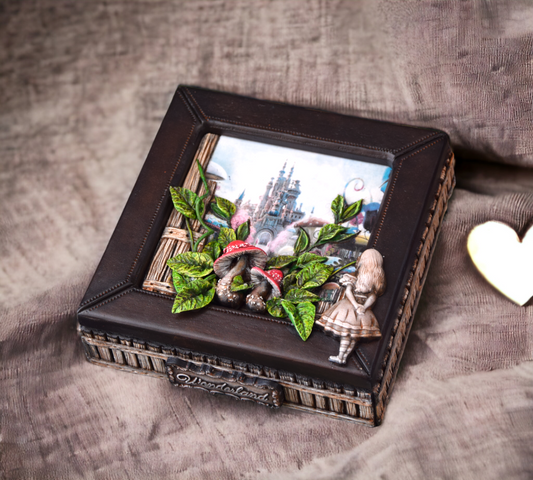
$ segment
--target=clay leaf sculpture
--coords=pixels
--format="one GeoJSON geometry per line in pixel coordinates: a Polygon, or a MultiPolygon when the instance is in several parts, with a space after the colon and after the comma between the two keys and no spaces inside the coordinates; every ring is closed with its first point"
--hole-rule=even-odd
{"type": "Polygon", "coordinates": [[[359,200],[348,206],[346,203],[345,199],[342,195],[338,195],[333,201],[331,207],[334,217],[335,224],[341,224],[351,220],[357,216],[360,212],[362,207],[363,199],[359,200]]]}
{"type": "Polygon", "coordinates": [[[231,217],[235,214],[236,210],[236,205],[231,202],[230,201],[220,197],[215,197],[215,201],[210,205],[212,213],[227,222],[229,227],[231,228],[231,217]]]}
{"type": "Polygon", "coordinates": [[[253,288],[253,284],[244,282],[242,275],[238,275],[233,278],[231,285],[231,291],[234,292],[246,290],[253,288]]]}
{"type": "Polygon", "coordinates": [[[186,252],[176,257],[169,259],[167,263],[171,270],[182,275],[194,278],[199,278],[205,276],[213,271],[213,260],[210,255],[206,253],[190,252],[186,252]]]}
{"type": "Polygon", "coordinates": [[[306,340],[311,333],[315,319],[315,307],[312,303],[308,302],[295,303],[287,300],[281,300],[281,305],[284,310],[285,311],[302,339],[306,340]]]}
{"type": "Polygon", "coordinates": [[[176,295],[172,310],[173,313],[179,313],[185,311],[197,309],[201,308],[207,305],[213,300],[215,293],[216,276],[214,274],[210,275],[205,278],[197,278],[184,282],[182,278],[176,276],[180,274],[173,273],[173,278],[176,291],[176,295]]]}
{"type": "Polygon", "coordinates": [[[250,234],[250,219],[247,220],[247,221],[238,226],[235,232],[237,241],[238,240],[246,240],[250,234]]]}
{"type": "Polygon", "coordinates": [[[327,281],[333,272],[334,268],[318,262],[314,262],[309,264],[308,264],[297,273],[295,278],[297,282],[292,286],[296,285],[300,288],[305,289],[311,289],[320,286],[327,281]]]}
{"type": "Polygon", "coordinates": [[[213,270],[213,260],[208,254],[195,252],[186,252],[171,259],[167,263],[172,270],[173,282],[177,294],[173,305],[172,312],[174,313],[201,308],[211,302],[215,293],[216,276],[212,274],[213,270]]]}
{"type": "Polygon", "coordinates": [[[495,288],[512,301],[521,306],[525,305],[533,296],[533,227],[529,228],[522,241],[512,228],[503,223],[495,221],[489,221],[474,228],[469,234],[467,248],[474,264],[486,280],[495,288]]]}
{"type": "Polygon", "coordinates": [[[378,296],[383,294],[385,287],[385,277],[383,269],[383,257],[376,249],[366,249],[359,258],[356,275],[344,274],[338,282],[345,286],[345,293],[344,297],[323,313],[317,322],[328,333],[340,337],[340,346],[338,355],[329,357],[330,362],[344,365],[359,338],[376,338],[382,336],[379,327],[376,317],[371,310],[378,296]]]}
{"type": "Polygon", "coordinates": [[[206,244],[203,249],[202,252],[208,254],[212,259],[216,259],[220,256],[222,252],[222,248],[219,242],[215,240],[213,240],[206,244]]]}
{"type": "Polygon", "coordinates": [[[222,249],[226,248],[230,243],[235,241],[236,239],[237,241],[236,232],[231,228],[222,227],[220,230],[217,240],[217,241],[219,245],[222,249]]]}

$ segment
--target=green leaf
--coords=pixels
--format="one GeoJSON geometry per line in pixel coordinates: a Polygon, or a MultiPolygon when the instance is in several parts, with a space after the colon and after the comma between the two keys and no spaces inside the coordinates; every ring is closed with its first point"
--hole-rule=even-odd
{"type": "Polygon", "coordinates": [[[250,219],[247,220],[247,221],[239,225],[239,226],[236,231],[236,239],[245,241],[248,237],[250,233],[250,219]]]}
{"type": "Polygon", "coordinates": [[[304,341],[308,338],[312,331],[313,326],[315,321],[316,307],[312,303],[308,302],[304,302],[297,305],[297,308],[299,315],[305,326],[305,338],[303,335],[302,338],[304,341]]]}
{"type": "Polygon", "coordinates": [[[288,292],[290,289],[295,287],[296,285],[297,279],[297,275],[296,273],[292,273],[285,276],[284,277],[282,281],[282,287],[284,292],[288,292]]]}
{"type": "Polygon", "coordinates": [[[218,236],[217,240],[221,248],[225,248],[229,243],[236,240],[236,235],[234,230],[230,228],[222,227],[220,230],[219,236],[218,236]]]}
{"type": "Polygon", "coordinates": [[[287,317],[287,315],[281,304],[282,300],[279,298],[273,298],[269,300],[266,303],[267,310],[270,315],[277,318],[282,318],[287,317]]]}
{"type": "Polygon", "coordinates": [[[304,253],[298,257],[297,266],[298,267],[303,268],[309,264],[316,262],[325,262],[327,261],[327,257],[311,253],[304,253]]]}
{"type": "Polygon", "coordinates": [[[217,275],[214,273],[213,273],[209,275],[208,276],[203,278],[202,280],[204,280],[212,282],[214,281],[214,285],[216,285],[217,281],[217,275]]]}
{"type": "Polygon", "coordinates": [[[245,290],[251,289],[253,286],[252,284],[245,283],[241,275],[237,275],[237,276],[233,278],[232,283],[230,288],[232,292],[240,291],[245,290]]]}
{"type": "Polygon", "coordinates": [[[347,234],[343,233],[339,234],[332,238],[329,242],[332,243],[337,243],[345,241],[349,239],[357,236],[361,232],[356,232],[354,233],[349,233],[347,234]]]}
{"type": "Polygon", "coordinates": [[[216,205],[218,209],[222,214],[224,219],[230,220],[233,215],[234,215],[236,211],[236,207],[233,203],[226,199],[219,197],[215,197],[216,205]]]}
{"type": "Polygon", "coordinates": [[[300,288],[307,289],[314,288],[320,286],[327,281],[328,277],[329,278],[335,269],[331,266],[325,265],[321,263],[316,262],[311,264],[307,266],[296,275],[297,279],[297,284],[300,288]]]}
{"type": "Polygon", "coordinates": [[[333,201],[331,205],[331,209],[333,213],[335,221],[335,223],[340,223],[340,219],[342,218],[344,210],[345,202],[344,198],[342,195],[338,195],[333,201]]]}
{"type": "Polygon", "coordinates": [[[218,241],[214,240],[205,245],[201,253],[205,253],[211,256],[212,259],[215,260],[221,255],[222,251],[222,249],[218,241]]]}
{"type": "Polygon", "coordinates": [[[296,288],[291,290],[285,295],[285,299],[295,303],[308,302],[316,302],[320,301],[320,297],[313,293],[303,289],[296,288]]]}
{"type": "Polygon", "coordinates": [[[173,270],[172,269],[172,274],[173,284],[176,291],[177,292],[178,292],[185,287],[187,287],[190,280],[190,278],[186,277],[183,275],[173,270]]]}
{"type": "Polygon", "coordinates": [[[211,302],[215,294],[216,276],[212,275],[204,279],[205,278],[201,278],[189,281],[188,285],[180,289],[177,293],[172,309],[172,313],[177,313],[202,308],[211,302]]]}
{"type": "Polygon", "coordinates": [[[208,253],[186,252],[178,255],[168,260],[167,265],[174,271],[182,275],[199,278],[199,277],[203,277],[210,273],[213,269],[213,260],[208,253]]]}
{"type": "Polygon", "coordinates": [[[316,244],[322,243],[321,244],[325,243],[340,233],[344,233],[346,230],[346,228],[340,225],[332,224],[327,224],[320,229],[317,239],[316,244]]]}
{"type": "Polygon", "coordinates": [[[267,261],[266,268],[269,269],[279,269],[284,267],[293,263],[297,260],[297,257],[293,256],[285,255],[281,255],[283,256],[279,256],[273,257],[267,261]]]}
{"type": "Polygon", "coordinates": [[[286,312],[301,338],[305,341],[309,336],[311,334],[315,319],[315,314],[316,310],[314,305],[309,302],[305,302],[295,305],[291,302],[286,300],[281,300],[282,307],[286,312]]]}
{"type": "Polygon", "coordinates": [[[211,210],[213,214],[220,218],[224,220],[228,221],[230,220],[226,218],[224,212],[215,204],[217,203],[212,202],[210,205],[211,210]]]}
{"type": "Polygon", "coordinates": [[[358,201],[347,207],[344,211],[342,215],[342,217],[339,223],[343,223],[348,221],[352,219],[357,216],[360,212],[362,207],[363,200],[362,199],[358,201]]]}
{"type": "Polygon", "coordinates": [[[176,210],[183,215],[188,218],[192,219],[196,219],[195,204],[198,199],[198,197],[195,193],[188,189],[181,187],[170,187],[170,191],[173,203],[176,210]]]}
{"type": "Polygon", "coordinates": [[[304,229],[305,228],[300,227],[299,235],[294,246],[294,251],[295,255],[297,255],[302,252],[306,250],[309,245],[310,241],[310,238],[308,234],[304,229]]]}
{"type": "Polygon", "coordinates": [[[295,324],[294,318],[298,317],[298,314],[297,309],[295,304],[290,301],[283,299],[280,302],[280,303],[282,307],[293,324],[295,324]]]}

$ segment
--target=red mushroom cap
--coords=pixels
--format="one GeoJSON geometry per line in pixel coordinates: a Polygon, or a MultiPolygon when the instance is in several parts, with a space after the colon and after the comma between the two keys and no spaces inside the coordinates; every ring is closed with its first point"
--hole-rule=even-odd
{"type": "Polygon", "coordinates": [[[272,287],[272,292],[270,296],[272,298],[281,296],[281,282],[283,278],[283,272],[277,269],[273,269],[266,272],[261,269],[262,268],[254,267],[251,270],[252,281],[254,284],[262,281],[265,279],[269,282],[272,287]]]}
{"type": "Polygon", "coordinates": [[[248,255],[250,267],[258,267],[263,268],[266,264],[268,257],[266,253],[262,249],[249,244],[241,240],[237,240],[229,243],[223,251],[223,253],[214,263],[213,268],[218,277],[223,277],[230,271],[233,260],[243,255],[248,255]]]}

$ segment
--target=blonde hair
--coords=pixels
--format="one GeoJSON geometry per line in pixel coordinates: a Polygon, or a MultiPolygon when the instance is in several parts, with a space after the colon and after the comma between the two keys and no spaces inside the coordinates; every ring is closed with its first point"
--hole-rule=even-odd
{"type": "Polygon", "coordinates": [[[359,258],[357,276],[355,283],[355,290],[364,293],[372,291],[379,296],[383,294],[386,284],[384,271],[382,267],[383,263],[383,257],[376,249],[366,249],[359,258]]]}

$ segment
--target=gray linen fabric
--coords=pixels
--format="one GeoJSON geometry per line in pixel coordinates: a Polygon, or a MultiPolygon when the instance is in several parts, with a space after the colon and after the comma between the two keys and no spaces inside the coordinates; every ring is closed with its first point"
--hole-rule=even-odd
{"type": "Polygon", "coordinates": [[[466,237],[473,226],[488,220],[503,220],[521,233],[533,222],[533,128],[532,97],[533,8],[530,2],[492,1],[204,1],[104,2],[0,1],[0,402],[1,414],[0,473],[4,478],[75,479],[392,478],[532,478],[533,468],[533,306],[516,307],[492,289],[474,269],[465,251],[466,237]],[[440,128],[448,132],[459,155],[458,186],[447,215],[384,424],[376,429],[285,410],[276,411],[192,392],[173,391],[166,382],[96,367],[86,363],[75,330],[75,311],[110,236],[178,82],[369,117],[440,128]]]}

